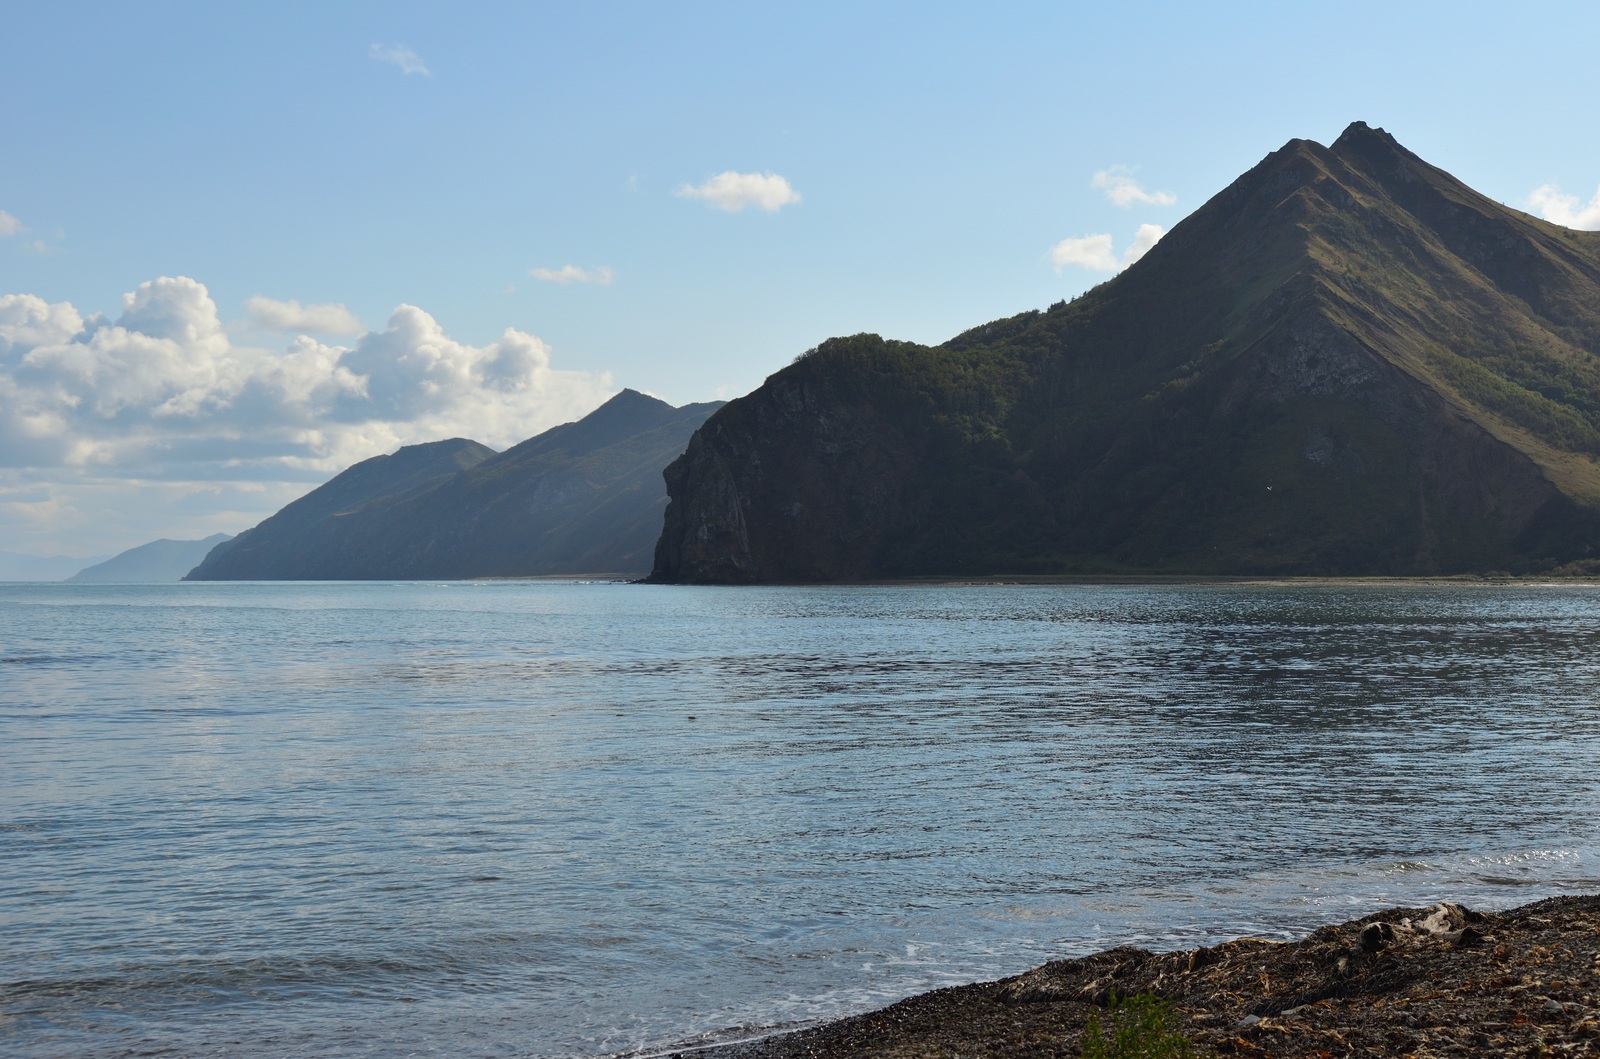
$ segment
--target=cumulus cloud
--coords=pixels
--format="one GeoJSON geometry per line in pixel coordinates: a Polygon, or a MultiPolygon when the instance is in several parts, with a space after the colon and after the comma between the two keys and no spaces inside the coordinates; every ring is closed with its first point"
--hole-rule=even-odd
{"type": "Polygon", "coordinates": [[[1050,252],[1051,260],[1057,271],[1064,267],[1079,267],[1102,271],[1116,271],[1118,262],[1114,254],[1113,237],[1108,233],[1063,239],[1055,245],[1050,252]]]}
{"type": "Polygon", "coordinates": [[[611,267],[602,266],[591,269],[585,269],[575,265],[567,264],[558,269],[534,268],[529,270],[530,276],[541,281],[563,285],[573,283],[609,285],[615,276],[611,267]]]}
{"type": "Polygon", "coordinates": [[[68,302],[51,304],[34,295],[2,295],[0,299],[0,366],[6,363],[4,355],[14,348],[25,350],[66,341],[84,330],[84,319],[68,302]]]}
{"type": "Polygon", "coordinates": [[[1133,242],[1124,250],[1121,263],[1124,268],[1141,259],[1166,233],[1162,226],[1146,223],[1140,225],[1136,232],[1133,242]]]}
{"type": "Polygon", "coordinates": [[[773,213],[784,206],[800,203],[801,197],[785,178],[774,173],[742,173],[726,171],[711,178],[698,186],[685,184],[674,193],[680,197],[696,199],[729,212],[737,212],[752,206],[773,213]]]}
{"type": "Polygon", "coordinates": [[[277,300],[256,294],[245,302],[246,313],[257,326],[270,331],[299,332],[338,336],[353,336],[365,330],[359,319],[342,304],[334,303],[315,304],[302,306],[297,300],[277,300]]]}
{"type": "Polygon", "coordinates": [[[1579,196],[1563,194],[1557,185],[1547,184],[1536,189],[1529,197],[1530,206],[1547,220],[1569,228],[1587,230],[1600,230],[1600,189],[1587,205],[1580,205],[1579,196]]]}
{"type": "Polygon", "coordinates": [[[400,44],[388,45],[373,43],[368,54],[373,60],[392,64],[399,68],[405,75],[418,74],[431,77],[431,72],[417,53],[407,46],[400,44]]]}
{"type": "Polygon", "coordinates": [[[1108,232],[1064,239],[1050,250],[1050,259],[1058,272],[1064,267],[1079,267],[1097,271],[1117,272],[1128,267],[1143,257],[1166,233],[1162,227],[1149,223],[1140,225],[1131,244],[1125,248],[1120,258],[1115,254],[1113,237],[1108,232]]]}
{"type": "MultiPolygon", "coordinates": [[[[587,413],[609,397],[610,376],[556,369],[542,339],[512,328],[482,347],[455,339],[427,312],[410,304],[397,307],[383,330],[363,333],[349,345],[331,344],[303,334],[279,350],[233,343],[205,286],[190,277],[162,277],[126,294],[116,320],[27,294],[0,296],[0,494],[11,492],[0,515],[0,534],[10,532],[28,512],[113,510],[131,481],[181,483],[197,513],[186,525],[236,531],[272,512],[286,500],[359,460],[412,443],[465,435],[499,449],[587,413]],[[224,526],[211,517],[222,511],[249,510],[254,488],[260,507],[224,526]]],[[[169,525],[151,536],[175,536],[180,529],[169,525]]],[[[107,542],[122,547],[142,541],[134,538],[107,542]]],[[[329,307],[294,307],[302,314],[329,307]]],[[[91,526],[102,516],[82,514],[91,526]]]]}
{"type": "Polygon", "coordinates": [[[4,210],[0,210],[0,238],[15,236],[23,231],[23,227],[18,219],[4,210]]]}
{"type": "Polygon", "coordinates": [[[1130,170],[1123,166],[1114,166],[1098,172],[1093,177],[1093,186],[1104,191],[1108,199],[1117,206],[1126,208],[1136,204],[1164,206],[1174,205],[1177,200],[1175,195],[1169,192],[1148,192],[1134,179],[1130,170]]]}

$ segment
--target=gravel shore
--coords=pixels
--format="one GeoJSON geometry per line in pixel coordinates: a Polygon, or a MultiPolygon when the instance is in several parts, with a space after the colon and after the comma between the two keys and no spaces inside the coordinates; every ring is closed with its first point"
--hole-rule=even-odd
{"type": "Polygon", "coordinates": [[[777,1059],[875,1057],[890,1059],[1077,1056],[1085,1022],[1115,995],[1154,993],[1172,1004],[1175,1028],[1218,1054],[1259,1057],[1399,1056],[1600,1056],[1600,901],[1600,895],[1556,898],[1497,913],[1479,913],[1448,902],[1429,909],[1392,909],[1337,926],[1327,926],[1292,944],[1244,938],[1205,948],[1162,954],[1129,947],[1051,963],[1010,979],[938,990],[859,1016],[766,1040],[680,1053],[686,1059],[777,1059]]]}

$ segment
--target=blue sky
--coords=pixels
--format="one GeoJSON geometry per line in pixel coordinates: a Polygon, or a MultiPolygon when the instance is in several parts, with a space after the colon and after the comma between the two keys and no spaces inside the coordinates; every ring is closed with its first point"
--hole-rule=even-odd
{"type": "Polygon", "coordinates": [[[2,0],[0,17],[0,297],[0,508],[0,551],[105,554],[152,539],[240,531],[355,460],[408,443],[461,433],[500,447],[584,412],[624,385],[679,402],[738,396],[827,336],[865,331],[926,342],[1076,293],[1110,276],[1143,230],[1147,243],[1290,137],[1331,141],[1350,120],[1366,120],[1492,197],[1581,226],[1600,227],[1600,137],[1594,133],[1600,10],[1591,4],[994,4],[44,4],[2,0]]]}

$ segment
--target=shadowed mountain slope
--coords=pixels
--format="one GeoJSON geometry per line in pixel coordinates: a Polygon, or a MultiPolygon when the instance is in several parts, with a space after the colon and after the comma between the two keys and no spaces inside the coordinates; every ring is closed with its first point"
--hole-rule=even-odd
{"type": "Polygon", "coordinates": [[[1595,555],[1600,525],[1600,233],[1570,231],[1492,202],[1406,150],[1384,131],[1354,123],[1331,147],[1291,140],[1177,226],[1135,266],[1070,303],[992,323],[933,348],[863,336],[828,341],[710,419],[667,473],[670,502],[652,580],[754,582],[1001,573],[1414,574],[1493,569],[1538,570],[1595,555]]]}
{"type": "Polygon", "coordinates": [[[499,454],[473,442],[456,441],[404,448],[392,456],[366,461],[211,554],[189,577],[198,580],[283,579],[400,579],[595,573],[639,574],[647,570],[666,500],[661,469],[683,450],[688,438],[718,405],[702,404],[676,407],[627,389],[582,420],[558,426],[499,454]],[[381,484],[386,463],[425,449],[435,449],[424,463],[432,472],[408,476],[400,489],[381,484]],[[346,478],[376,463],[362,483],[363,495],[344,498],[346,478]]]}

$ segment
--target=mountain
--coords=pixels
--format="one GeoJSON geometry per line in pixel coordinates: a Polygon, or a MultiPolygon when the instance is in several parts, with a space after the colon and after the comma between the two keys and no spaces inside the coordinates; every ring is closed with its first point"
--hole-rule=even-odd
{"type": "Polygon", "coordinates": [[[1422,574],[1493,570],[1534,571],[1592,558],[1600,541],[1600,233],[1568,230],[1495,203],[1408,151],[1382,130],[1353,123],[1331,147],[1294,139],[1179,224],[1133,267],[1075,300],[978,327],[934,348],[863,335],[826,342],[710,418],[666,474],[671,498],[651,580],[670,582],[774,582],[997,573],[1422,574]]]}
{"type": "Polygon", "coordinates": [[[0,582],[23,582],[58,581],[68,578],[85,567],[104,560],[105,556],[82,558],[59,556],[45,557],[4,551],[0,551],[0,582]]]}
{"type": "Polygon", "coordinates": [[[161,539],[127,550],[108,560],[85,568],[65,580],[72,583],[109,583],[178,582],[217,545],[232,539],[229,534],[219,533],[201,540],[179,540],[161,539]]]}
{"type": "Polygon", "coordinates": [[[371,560],[355,542],[345,541],[337,530],[363,509],[440,481],[493,457],[495,451],[474,441],[458,438],[404,447],[394,453],[361,461],[252,528],[213,549],[183,580],[217,580],[344,579],[345,570],[371,560]]]}
{"type": "Polygon", "coordinates": [[[666,501],[661,470],[682,451],[692,433],[718,405],[694,404],[678,407],[626,389],[584,419],[553,428],[502,453],[462,440],[413,447],[357,465],[214,552],[188,576],[192,580],[399,579],[604,573],[634,576],[647,572],[666,501]]]}

